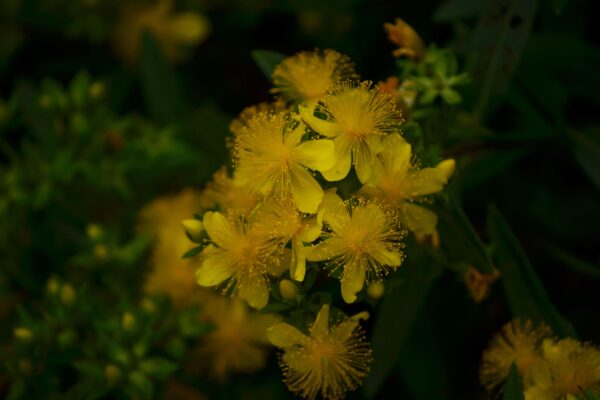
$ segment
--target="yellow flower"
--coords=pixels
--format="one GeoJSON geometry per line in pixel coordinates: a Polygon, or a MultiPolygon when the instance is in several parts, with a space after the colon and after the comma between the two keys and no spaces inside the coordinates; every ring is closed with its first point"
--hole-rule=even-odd
{"type": "Polygon", "coordinates": [[[139,59],[144,31],[150,32],[161,48],[166,59],[172,62],[178,61],[181,57],[180,48],[186,45],[191,46],[203,41],[208,35],[211,29],[209,20],[201,14],[190,12],[173,14],[173,0],[159,0],[152,6],[130,6],[123,9],[114,31],[114,40],[117,51],[128,63],[136,63],[139,59]]]}
{"type": "Polygon", "coordinates": [[[525,390],[525,400],[560,400],[572,398],[586,398],[582,393],[589,390],[600,396],[600,350],[587,342],[583,344],[573,339],[565,339],[557,341],[546,339],[542,346],[544,359],[534,365],[532,375],[533,384],[525,390]]]}
{"type": "Polygon", "coordinates": [[[149,294],[166,294],[177,307],[195,303],[207,293],[196,285],[195,274],[194,262],[190,259],[182,259],[182,255],[194,246],[186,236],[180,221],[187,218],[198,210],[200,195],[197,191],[187,189],[176,195],[160,198],[155,200],[140,212],[141,230],[154,236],[154,244],[151,257],[151,272],[147,275],[144,287],[144,291],[149,294]]]}
{"type": "Polygon", "coordinates": [[[361,201],[353,206],[349,203],[344,203],[333,191],[328,191],[323,202],[324,213],[322,217],[332,231],[324,234],[323,241],[307,250],[307,261],[328,261],[327,267],[335,274],[341,269],[341,291],[343,299],[348,303],[354,302],[357,298],[356,294],[361,291],[366,280],[381,280],[382,276],[391,268],[393,269],[401,265],[404,255],[401,249],[402,234],[393,216],[386,212],[374,203],[361,201]]]}
{"type": "Polygon", "coordinates": [[[300,52],[293,56],[285,59],[275,68],[272,77],[275,87],[270,91],[291,103],[298,103],[317,100],[324,95],[339,81],[347,79],[354,79],[358,77],[354,71],[353,65],[348,57],[333,50],[327,49],[323,51],[315,50],[311,52],[300,52]]]}
{"type": "Polygon", "coordinates": [[[248,127],[248,122],[257,115],[262,113],[275,114],[286,111],[286,102],[277,99],[275,102],[265,102],[252,106],[246,108],[239,114],[238,118],[233,120],[229,127],[230,131],[236,136],[241,134],[244,127],[248,127]]]}
{"type": "Polygon", "coordinates": [[[448,179],[446,172],[440,168],[430,168],[418,169],[414,163],[410,144],[406,142],[397,133],[386,137],[384,141],[385,149],[380,155],[382,163],[382,172],[378,180],[373,183],[365,185],[361,188],[362,193],[386,203],[398,211],[401,224],[408,230],[421,235],[430,235],[434,234],[437,221],[437,216],[431,211],[416,204],[423,196],[435,193],[442,190],[448,179]]]}
{"type": "Polygon", "coordinates": [[[359,320],[368,318],[368,313],[362,312],[331,327],[329,325],[329,305],[323,305],[307,335],[291,325],[284,323],[279,323],[268,329],[267,335],[272,344],[282,349],[283,354],[280,360],[284,375],[285,382],[290,390],[303,398],[314,399],[320,394],[324,399],[338,399],[343,397],[346,392],[356,389],[369,371],[369,365],[372,359],[371,350],[359,325],[359,320]]]}
{"type": "Polygon", "coordinates": [[[266,330],[281,319],[275,314],[260,314],[250,309],[239,299],[220,296],[214,296],[203,305],[200,319],[212,325],[215,329],[202,336],[200,345],[194,352],[193,360],[197,360],[199,368],[204,371],[208,371],[209,375],[221,382],[225,381],[228,375],[234,372],[250,373],[261,369],[265,366],[268,353],[266,330]]]}
{"type": "Polygon", "coordinates": [[[384,28],[388,34],[388,39],[393,43],[400,47],[392,52],[395,57],[407,57],[418,61],[424,58],[425,54],[425,45],[420,37],[411,26],[407,24],[400,18],[396,18],[395,24],[385,23],[384,28]]]}
{"type": "Polygon", "coordinates": [[[230,214],[246,214],[253,210],[258,203],[258,196],[240,185],[238,181],[230,177],[226,167],[221,167],[213,176],[212,181],[207,184],[200,197],[200,208],[203,210],[209,210],[216,207],[223,212],[230,214]]]}
{"type": "Polygon", "coordinates": [[[359,180],[363,183],[377,179],[381,167],[376,155],[382,150],[381,140],[383,136],[395,130],[401,121],[401,115],[396,109],[395,103],[392,97],[373,88],[371,82],[354,83],[347,80],[337,85],[331,93],[321,99],[318,105],[309,107],[300,106],[299,110],[303,120],[315,131],[333,140],[335,144],[336,164],[321,174],[329,181],[338,181],[346,177],[352,164],[355,168],[359,180]],[[314,115],[315,111],[328,118],[322,120],[314,115]]]}
{"type": "Polygon", "coordinates": [[[305,127],[298,120],[291,120],[284,114],[271,115],[264,113],[260,113],[248,122],[248,125],[236,139],[234,151],[237,163],[236,176],[238,182],[242,185],[259,194],[270,195],[280,198],[287,198],[292,197],[298,209],[303,212],[315,214],[323,196],[323,189],[307,169],[323,171],[332,167],[335,163],[334,152],[334,143],[330,140],[311,140],[300,142],[305,132],[305,127]]]}
{"type": "Polygon", "coordinates": [[[269,296],[268,275],[280,275],[284,266],[283,253],[279,243],[263,233],[252,223],[241,217],[226,217],[218,212],[206,212],[203,221],[206,231],[212,243],[207,245],[200,254],[200,266],[196,273],[197,283],[204,287],[216,286],[227,281],[226,290],[233,289],[238,296],[249,303],[253,307],[259,309],[267,305],[269,296]]]}
{"type": "Polygon", "coordinates": [[[298,211],[291,201],[273,199],[273,200],[263,203],[257,210],[254,218],[256,219],[258,228],[263,230],[264,234],[273,238],[281,242],[283,247],[290,241],[292,249],[290,271],[290,276],[297,281],[303,281],[306,270],[306,249],[303,243],[310,243],[316,240],[321,234],[321,224],[318,220],[317,216],[308,216],[298,211]]]}
{"type": "Polygon", "coordinates": [[[480,381],[490,391],[494,390],[507,378],[511,365],[515,363],[522,377],[525,386],[531,381],[532,366],[541,359],[541,344],[544,339],[551,337],[552,333],[546,325],[534,326],[531,321],[523,322],[519,320],[513,320],[504,326],[499,334],[493,338],[483,356],[480,371],[480,381]]]}

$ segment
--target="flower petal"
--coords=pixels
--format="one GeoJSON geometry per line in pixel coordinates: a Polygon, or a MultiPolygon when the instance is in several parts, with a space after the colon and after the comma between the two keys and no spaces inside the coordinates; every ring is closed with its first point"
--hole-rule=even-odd
{"type": "Polygon", "coordinates": [[[397,251],[391,251],[383,249],[374,253],[370,254],[379,264],[386,265],[392,267],[397,267],[401,265],[402,261],[402,254],[397,251]]]}
{"type": "Polygon", "coordinates": [[[310,140],[302,143],[296,147],[295,146],[294,152],[297,162],[311,169],[319,171],[323,171],[331,169],[336,163],[334,142],[331,140],[321,139],[323,140],[310,140]]]}
{"type": "Polygon", "coordinates": [[[360,320],[365,320],[369,318],[369,313],[365,311],[357,314],[343,321],[335,326],[331,328],[331,335],[332,339],[337,340],[343,343],[350,338],[353,332],[359,324],[360,320]]]}
{"type": "Polygon", "coordinates": [[[405,187],[406,195],[411,198],[436,193],[442,190],[447,181],[445,172],[439,169],[433,168],[426,168],[408,174],[406,180],[405,187]]]}
{"type": "Polygon", "coordinates": [[[227,279],[230,278],[234,271],[234,267],[226,252],[212,245],[209,245],[203,249],[201,255],[202,263],[200,267],[196,272],[196,279],[198,284],[206,287],[218,285],[227,279]]]}
{"type": "Polygon", "coordinates": [[[307,260],[312,261],[323,261],[331,259],[340,256],[345,251],[345,247],[343,241],[336,237],[332,237],[314,246],[306,248],[306,254],[307,260]]]}
{"type": "Polygon", "coordinates": [[[305,276],[306,270],[306,251],[301,241],[297,240],[292,240],[292,253],[290,269],[290,276],[295,280],[301,282],[303,281],[305,276]]]}
{"type": "Polygon", "coordinates": [[[345,266],[341,281],[341,291],[343,299],[347,303],[353,303],[357,298],[356,294],[362,290],[364,283],[366,271],[364,263],[360,261],[355,261],[345,266]]]}
{"type": "Polygon", "coordinates": [[[291,325],[284,323],[278,323],[267,329],[267,337],[272,344],[277,347],[282,348],[286,348],[294,346],[300,344],[306,343],[308,338],[299,330],[291,325]]]}
{"type": "MultiPolygon", "coordinates": [[[[313,242],[321,235],[322,231],[322,223],[319,222],[318,216],[313,216],[305,221],[305,226],[302,230],[298,235],[298,239],[303,242],[309,243],[313,242]]],[[[325,199],[326,194],[323,198],[325,199]]]]}
{"type": "Polygon", "coordinates": [[[367,145],[364,143],[360,143],[354,148],[353,155],[353,162],[358,178],[361,183],[372,183],[377,181],[381,174],[382,168],[380,161],[367,145]]]}
{"type": "Polygon", "coordinates": [[[334,137],[339,135],[339,130],[336,124],[316,117],[314,115],[314,107],[308,107],[300,105],[299,110],[300,115],[303,121],[308,125],[316,132],[328,137],[334,137]]]}
{"type": "Polygon", "coordinates": [[[400,221],[402,226],[412,232],[417,232],[423,235],[430,235],[434,233],[437,222],[437,215],[433,212],[421,206],[412,203],[404,202],[400,208],[401,211],[399,215],[400,221]]]}
{"type": "Polygon", "coordinates": [[[213,242],[223,249],[227,249],[232,242],[235,242],[236,233],[234,228],[224,215],[218,212],[209,212],[204,213],[203,221],[204,227],[208,235],[213,242]]]}
{"type": "Polygon", "coordinates": [[[323,304],[313,324],[309,330],[311,337],[326,336],[329,332],[329,322],[330,306],[327,304],[323,304]]]}
{"type": "Polygon", "coordinates": [[[316,213],[321,202],[324,194],[323,190],[319,184],[309,172],[301,168],[290,170],[290,181],[292,193],[294,199],[298,210],[307,213],[316,213]]]}
{"type": "Polygon", "coordinates": [[[351,154],[350,147],[346,140],[339,138],[334,139],[335,153],[336,164],[330,169],[320,172],[327,181],[339,181],[347,176],[351,166],[352,159],[351,154]]]}
{"type": "Polygon", "coordinates": [[[266,278],[261,274],[254,274],[250,275],[243,275],[238,278],[236,290],[237,289],[239,297],[247,302],[252,307],[256,309],[261,309],[268,303],[269,293],[266,278]]]}

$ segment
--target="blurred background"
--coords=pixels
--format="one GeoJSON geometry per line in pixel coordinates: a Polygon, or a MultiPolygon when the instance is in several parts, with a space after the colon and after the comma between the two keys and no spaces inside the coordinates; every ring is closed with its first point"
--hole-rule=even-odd
{"type": "MultiPolygon", "coordinates": [[[[450,190],[483,244],[490,242],[485,217],[491,204],[501,211],[557,310],[571,323],[581,339],[600,343],[598,311],[600,304],[600,119],[598,111],[600,80],[600,51],[593,27],[600,5],[592,0],[459,0],[406,2],[375,0],[226,0],[1,0],[0,5],[0,356],[0,396],[11,398],[289,398],[273,351],[261,371],[213,380],[193,367],[201,362],[190,359],[196,338],[211,329],[183,311],[169,312],[176,301],[144,297],[153,259],[153,229],[175,219],[175,232],[184,216],[174,215],[178,206],[170,202],[160,211],[140,216],[152,201],[192,188],[199,191],[220,167],[229,162],[226,141],[229,123],[247,106],[271,100],[268,57],[306,50],[332,48],[351,57],[361,78],[380,82],[398,71],[383,24],[400,17],[412,26],[427,45],[453,49],[461,69],[471,75],[470,83],[461,89],[462,103],[448,108],[432,129],[440,132],[435,141],[441,155],[457,159],[457,173],[450,190]],[[144,364],[143,374],[122,382],[121,352],[142,343],[133,357],[156,361],[144,364]],[[144,333],[159,325],[152,338],[144,333]]],[[[350,394],[348,398],[465,399],[486,398],[477,378],[481,353],[494,332],[512,317],[500,285],[494,285],[488,298],[474,302],[459,275],[447,271],[439,275],[416,306],[420,311],[386,379],[350,394]]]]}

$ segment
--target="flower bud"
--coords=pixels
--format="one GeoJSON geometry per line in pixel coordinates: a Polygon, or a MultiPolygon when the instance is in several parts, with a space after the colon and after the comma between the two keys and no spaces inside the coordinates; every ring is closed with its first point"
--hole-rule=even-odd
{"type": "Polygon", "coordinates": [[[52,277],[47,281],[46,286],[47,292],[55,296],[58,292],[60,287],[60,283],[56,277],[52,277]]]}
{"type": "Polygon", "coordinates": [[[183,227],[188,235],[194,240],[199,240],[201,237],[203,230],[204,232],[204,227],[202,221],[195,219],[186,219],[181,222],[183,227]]]}
{"type": "Polygon", "coordinates": [[[286,300],[295,301],[297,296],[299,293],[299,289],[297,285],[291,281],[287,279],[282,279],[279,284],[279,288],[281,296],[286,300]]]}
{"type": "Polygon", "coordinates": [[[368,286],[367,291],[368,296],[375,300],[379,299],[384,295],[385,291],[385,287],[383,283],[381,282],[373,282],[368,286]]]}
{"type": "Polygon", "coordinates": [[[13,334],[15,338],[23,342],[29,342],[33,340],[34,335],[32,331],[28,328],[24,327],[18,327],[14,329],[13,334]]]}
{"type": "Polygon", "coordinates": [[[149,314],[153,314],[156,310],[156,306],[153,300],[147,297],[144,297],[141,301],[140,306],[143,311],[149,314]]]}
{"type": "Polygon", "coordinates": [[[105,88],[103,83],[99,81],[95,81],[90,87],[89,92],[90,96],[92,99],[96,99],[102,96],[104,92],[105,88]]]}
{"type": "Polygon", "coordinates": [[[108,259],[109,251],[106,245],[102,244],[96,244],[93,249],[94,255],[98,260],[103,261],[107,260],[108,259]]]}
{"type": "Polygon", "coordinates": [[[65,305],[69,306],[73,304],[75,302],[76,298],[76,293],[74,289],[71,285],[67,284],[64,284],[61,289],[60,292],[60,296],[61,302],[65,305]]]}
{"type": "Polygon", "coordinates": [[[129,332],[135,329],[136,321],[136,319],[134,315],[129,312],[125,312],[122,317],[121,320],[121,324],[124,330],[129,332]]]}

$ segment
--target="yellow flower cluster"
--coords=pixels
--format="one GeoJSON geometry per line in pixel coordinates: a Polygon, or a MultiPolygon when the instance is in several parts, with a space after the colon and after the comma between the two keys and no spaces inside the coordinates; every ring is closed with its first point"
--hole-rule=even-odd
{"type": "Polygon", "coordinates": [[[513,362],[519,371],[525,391],[525,400],[559,400],[585,398],[585,392],[589,391],[600,396],[600,349],[588,343],[582,343],[573,339],[557,339],[546,325],[536,326],[530,321],[513,320],[502,328],[501,332],[492,340],[487,350],[484,352],[480,372],[481,383],[490,391],[496,391],[506,379],[513,362]]]}

